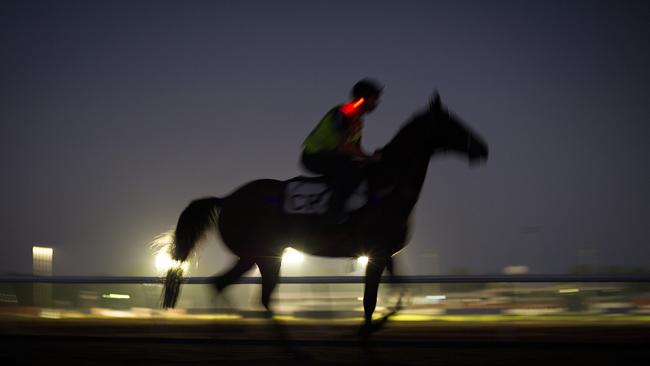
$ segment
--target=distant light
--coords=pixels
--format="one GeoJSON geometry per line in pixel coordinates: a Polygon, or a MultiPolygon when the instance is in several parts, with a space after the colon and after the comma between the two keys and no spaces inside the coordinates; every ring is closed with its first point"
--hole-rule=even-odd
{"type": "Polygon", "coordinates": [[[34,275],[52,275],[53,248],[37,246],[32,246],[33,272],[34,275]]]}
{"type": "Polygon", "coordinates": [[[362,265],[360,266],[365,266],[367,265],[369,261],[369,257],[367,256],[361,256],[357,258],[357,264],[362,265]]]}
{"type": "Polygon", "coordinates": [[[287,247],[284,251],[282,257],[282,263],[285,264],[296,264],[301,263],[305,260],[304,254],[290,247],[287,247]]]}
{"type": "Polygon", "coordinates": [[[139,316],[137,315],[131,311],[118,310],[106,309],[94,309],[90,311],[92,312],[92,313],[97,315],[109,317],[130,318],[135,318],[139,316]]]}
{"type": "Polygon", "coordinates": [[[193,317],[197,319],[214,320],[230,320],[241,319],[242,317],[241,315],[235,314],[207,314],[203,315],[200,315],[193,317]]]}
{"type": "Polygon", "coordinates": [[[503,268],[503,273],[509,275],[518,275],[527,274],[529,271],[529,267],[524,265],[510,265],[512,266],[507,266],[503,268]]]}
{"type": "Polygon", "coordinates": [[[33,246],[32,250],[34,256],[38,256],[51,257],[53,253],[53,249],[48,247],[45,247],[33,246]]]}
{"type": "Polygon", "coordinates": [[[399,314],[399,313],[390,317],[390,321],[414,322],[425,322],[432,321],[437,319],[437,317],[432,315],[418,314],[399,314]]]}
{"type": "Polygon", "coordinates": [[[580,291],[579,289],[575,288],[568,288],[564,289],[559,289],[558,292],[561,293],[576,293],[580,291]]]}
{"type": "Polygon", "coordinates": [[[158,271],[163,273],[174,267],[181,267],[186,273],[189,269],[189,262],[184,262],[173,260],[167,251],[162,250],[155,254],[155,266],[158,271]]]}
{"type": "Polygon", "coordinates": [[[430,300],[445,300],[446,298],[446,296],[444,295],[429,295],[425,297],[425,299],[430,300]]]}
{"type": "Polygon", "coordinates": [[[150,246],[154,252],[154,263],[156,270],[160,273],[165,273],[170,269],[180,267],[185,272],[189,272],[189,261],[184,262],[173,260],[170,255],[170,251],[173,244],[173,231],[167,231],[157,236],[150,244],[150,246]]]}
{"type": "Polygon", "coordinates": [[[111,299],[130,299],[130,295],[126,294],[116,294],[110,293],[108,294],[104,294],[103,293],[102,298],[111,299]]]}
{"type": "Polygon", "coordinates": [[[61,313],[58,311],[50,309],[42,309],[39,314],[39,317],[49,319],[60,319],[61,317],[61,313]]]}

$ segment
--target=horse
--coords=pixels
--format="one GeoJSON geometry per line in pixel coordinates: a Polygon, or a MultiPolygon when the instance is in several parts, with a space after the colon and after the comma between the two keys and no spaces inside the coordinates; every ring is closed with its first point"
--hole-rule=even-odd
{"type": "MultiPolygon", "coordinates": [[[[364,322],[362,329],[372,327],[372,316],[376,306],[380,279],[385,268],[393,276],[394,269],[392,256],[407,245],[408,239],[410,216],[419,197],[431,158],[442,153],[455,152],[469,159],[470,164],[484,162],[488,156],[488,147],[482,138],[471,130],[442,104],[440,96],[436,90],[427,108],[411,117],[382,150],[382,160],[368,169],[367,180],[370,192],[376,193],[376,198],[350,213],[347,220],[337,225],[323,225],[323,215],[311,214],[287,214],[276,202],[282,198],[287,181],[260,179],[245,184],[226,197],[208,197],[192,201],[180,214],[169,253],[177,263],[185,261],[207,230],[216,226],[224,243],[238,258],[235,264],[221,275],[213,277],[212,285],[220,292],[233,283],[256,264],[259,268],[262,283],[261,302],[268,312],[272,312],[270,304],[271,296],[279,280],[282,252],[289,246],[308,254],[329,257],[355,257],[366,255],[371,259],[366,267],[363,298],[364,322]]],[[[182,280],[181,266],[169,270],[164,282],[163,307],[168,308],[175,306],[182,280]]]]}

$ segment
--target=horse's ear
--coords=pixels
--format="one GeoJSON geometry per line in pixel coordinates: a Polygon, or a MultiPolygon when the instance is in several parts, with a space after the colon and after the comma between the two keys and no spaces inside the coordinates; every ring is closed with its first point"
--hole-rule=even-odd
{"type": "Polygon", "coordinates": [[[430,104],[430,110],[433,111],[440,110],[442,106],[440,96],[437,90],[434,90],[434,94],[432,97],[430,104]]]}

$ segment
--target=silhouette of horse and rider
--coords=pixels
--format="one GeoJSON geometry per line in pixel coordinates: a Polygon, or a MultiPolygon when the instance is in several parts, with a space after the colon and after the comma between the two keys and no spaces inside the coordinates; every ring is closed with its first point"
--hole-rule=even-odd
{"type": "MultiPolygon", "coordinates": [[[[365,255],[371,258],[366,268],[363,297],[364,329],[371,329],[381,275],[386,268],[392,276],[394,269],[392,256],[407,245],[410,216],[421,192],[430,160],[435,156],[452,152],[465,157],[472,163],[485,162],[488,156],[487,144],[443,105],[439,93],[435,93],[427,107],[413,115],[383,148],[371,155],[360,150],[361,116],[374,110],[381,90],[377,84],[365,79],[359,83],[362,87],[353,90],[352,101],[331,109],[305,141],[302,161],[307,168],[326,175],[322,177],[296,177],[286,181],[259,179],[245,184],[226,197],[210,197],[194,200],[182,212],[178,220],[170,253],[175,261],[185,261],[207,230],[217,227],[224,244],[239,258],[235,264],[222,274],[214,277],[213,285],[220,293],[255,265],[260,269],[262,285],[261,303],[271,313],[271,296],[279,280],[282,253],[289,245],[302,252],[318,256],[351,258],[365,255]],[[365,196],[361,203],[346,210],[347,200],[361,181],[365,181],[365,196]]],[[[169,270],[164,285],[163,304],[165,308],[173,307],[179,295],[183,271],[178,267],[169,270]]]]}

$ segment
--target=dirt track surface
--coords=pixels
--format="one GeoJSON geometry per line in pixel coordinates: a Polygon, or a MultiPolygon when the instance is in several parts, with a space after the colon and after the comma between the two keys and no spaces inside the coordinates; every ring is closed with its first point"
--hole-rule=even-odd
{"type": "Polygon", "coordinates": [[[4,365],[48,364],[55,361],[71,365],[221,365],[250,364],[301,365],[358,364],[381,365],[591,365],[645,364],[650,356],[650,323],[602,323],[548,322],[543,324],[519,322],[515,323],[483,323],[479,322],[447,323],[442,322],[390,323],[366,340],[357,337],[358,324],[354,322],[303,321],[299,322],[273,322],[261,319],[228,321],[194,321],[139,319],[62,319],[56,320],[34,319],[0,319],[0,348],[4,365]]]}

